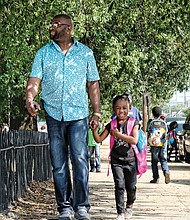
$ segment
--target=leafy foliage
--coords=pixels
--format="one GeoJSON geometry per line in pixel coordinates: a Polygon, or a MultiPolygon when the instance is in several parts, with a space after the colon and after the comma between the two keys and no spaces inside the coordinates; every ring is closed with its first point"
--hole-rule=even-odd
{"type": "Polygon", "coordinates": [[[188,108],[183,111],[186,117],[189,115],[190,115],[190,107],[188,108]]]}
{"type": "Polygon", "coordinates": [[[170,98],[175,90],[183,91],[189,86],[190,76],[190,25],[189,20],[190,2],[186,0],[144,0],[118,1],[108,0],[92,1],[82,0],[55,1],[44,0],[40,1],[28,0],[18,0],[12,1],[4,0],[1,4],[1,18],[0,27],[2,31],[0,38],[0,62],[1,66],[0,73],[0,96],[1,100],[0,107],[0,123],[4,120],[15,119],[19,116],[21,121],[19,126],[22,124],[26,114],[23,107],[24,103],[25,89],[28,76],[30,72],[34,56],[37,50],[43,45],[49,41],[48,24],[53,16],[60,13],[67,13],[73,17],[75,24],[75,30],[74,35],[77,39],[86,44],[93,49],[97,62],[101,78],[100,84],[102,112],[106,121],[111,113],[111,98],[113,93],[117,94],[128,90],[132,94],[134,105],[141,109],[142,105],[142,95],[145,93],[151,93],[152,104],[162,103],[170,98]],[[18,100],[23,102],[18,105],[18,100]]]}

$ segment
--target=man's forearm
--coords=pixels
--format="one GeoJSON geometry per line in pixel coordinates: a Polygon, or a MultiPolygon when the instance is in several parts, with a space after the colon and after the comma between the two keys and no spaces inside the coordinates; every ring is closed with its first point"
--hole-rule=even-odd
{"type": "Polygon", "coordinates": [[[26,89],[26,102],[31,101],[33,101],[37,94],[38,94],[38,90],[40,82],[40,79],[36,78],[29,78],[26,89]]]}
{"type": "Polygon", "coordinates": [[[26,89],[26,107],[28,111],[32,116],[36,116],[36,115],[38,111],[39,109],[40,111],[40,106],[36,101],[35,103],[34,99],[36,96],[38,92],[38,90],[40,83],[41,80],[38,78],[36,78],[32,77],[34,78],[29,78],[26,89]]]}
{"type": "Polygon", "coordinates": [[[99,85],[98,81],[94,81],[96,82],[89,82],[88,85],[88,91],[92,106],[94,113],[100,113],[100,94],[99,85]]]}

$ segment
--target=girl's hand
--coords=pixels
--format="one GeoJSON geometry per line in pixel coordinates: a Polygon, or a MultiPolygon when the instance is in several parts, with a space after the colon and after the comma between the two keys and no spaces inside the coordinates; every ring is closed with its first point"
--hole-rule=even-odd
{"type": "Polygon", "coordinates": [[[110,134],[113,136],[117,137],[119,132],[120,131],[116,128],[112,129],[110,129],[110,134]]]}

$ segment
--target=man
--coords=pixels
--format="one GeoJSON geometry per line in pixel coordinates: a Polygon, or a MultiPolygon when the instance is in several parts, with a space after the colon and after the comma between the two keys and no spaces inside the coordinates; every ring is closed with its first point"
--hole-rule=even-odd
{"type": "Polygon", "coordinates": [[[67,15],[61,14],[54,17],[51,22],[49,27],[50,37],[52,41],[40,49],[37,53],[35,57],[30,77],[28,81],[26,92],[26,104],[28,111],[32,116],[36,115],[38,110],[40,110],[40,106],[34,99],[38,92],[39,85],[42,81],[42,99],[44,103],[45,113],[50,143],[50,153],[53,170],[53,174],[55,189],[56,200],[58,205],[59,216],[58,220],[70,219],[74,210],[76,219],[90,219],[88,212],[90,208],[89,199],[88,179],[89,175],[88,164],[88,99],[88,94],[91,101],[94,112],[90,120],[90,126],[99,123],[100,113],[100,96],[98,80],[100,80],[92,50],[72,37],[73,25],[72,19],[67,15]],[[72,165],[73,175],[73,187],[72,184],[69,167],[69,153],[72,165]],[[86,91],[87,87],[88,93],[86,91]]]}

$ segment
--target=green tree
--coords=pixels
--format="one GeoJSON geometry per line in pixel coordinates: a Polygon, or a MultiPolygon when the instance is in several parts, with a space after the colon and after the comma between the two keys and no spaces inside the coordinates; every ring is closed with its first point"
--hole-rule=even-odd
{"type": "MultiPolygon", "coordinates": [[[[133,94],[138,104],[140,95],[146,92],[150,93],[152,97],[152,101],[156,104],[170,98],[174,91],[174,89],[182,90],[187,89],[187,86],[190,80],[189,76],[190,68],[189,58],[190,54],[190,28],[189,17],[190,5],[188,1],[148,1],[119,1],[119,4],[113,1],[108,10],[112,13],[111,21],[107,23],[111,25],[109,29],[111,38],[106,40],[108,53],[113,58],[113,62],[106,56],[99,56],[103,59],[101,63],[103,68],[105,68],[104,62],[106,63],[116,83],[111,83],[117,92],[119,85],[125,83],[126,87],[121,89],[126,89],[133,94]],[[113,54],[110,48],[114,47],[113,54]]],[[[105,85],[105,92],[109,87],[110,82],[107,80],[108,75],[103,74],[105,85]]]]}
{"type": "Polygon", "coordinates": [[[190,115],[190,107],[183,110],[183,111],[186,117],[189,115],[190,115]]]}
{"type": "Polygon", "coordinates": [[[48,24],[53,16],[59,13],[65,13],[69,14],[74,18],[75,26],[74,36],[79,40],[93,49],[97,62],[101,79],[100,83],[102,112],[105,120],[110,117],[111,111],[111,99],[113,93],[117,94],[127,90],[132,94],[135,106],[142,108],[142,97],[143,93],[147,92],[151,94],[153,104],[162,103],[170,98],[176,89],[182,91],[186,89],[190,80],[190,65],[189,61],[190,55],[190,26],[189,19],[190,3],[186,0],[134,0],[128,1],[122,0],[118,1],[108,0],[92,1],[82,0],[55,1],[45,0],[40,1],[30,0],[18,0],[12,1],[4,0],[1,6],[1,17],[0,26],[1,30],[0,43],[0,62],[1,66],[0,73],[0,96],[1,100],[0,107],[0,122],[10,120],[11,127],[15,129],[26,129],[29,122],[33,125],[33,120],[29,117],[24,108],[25,90],[27,79],[31,70],[33,59],[36,52],[40,47],[49,41],[48,24]]]}

